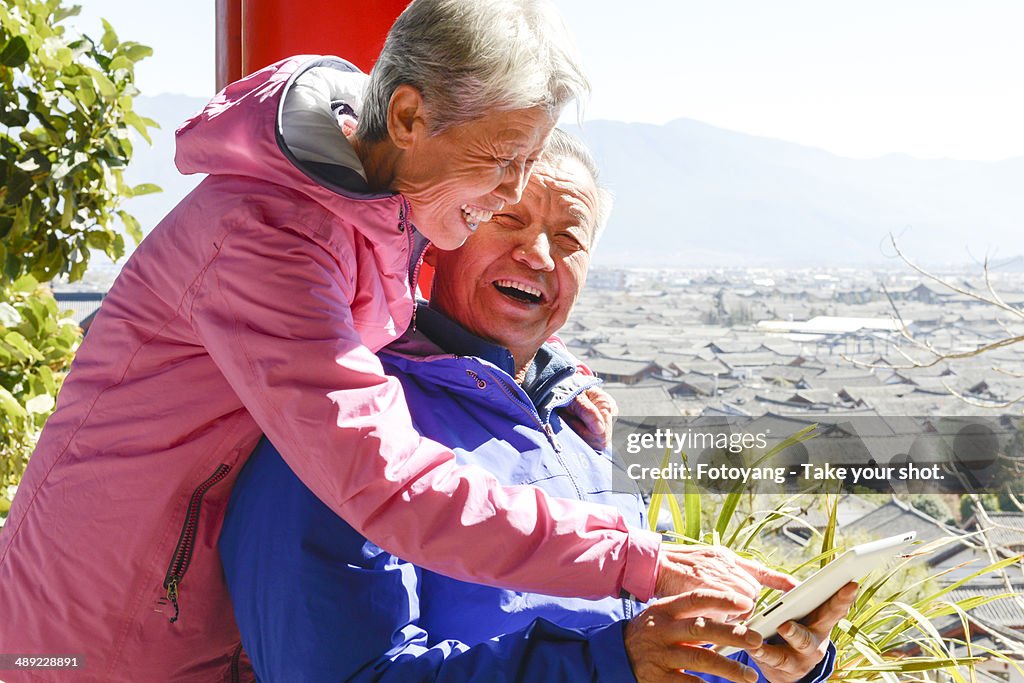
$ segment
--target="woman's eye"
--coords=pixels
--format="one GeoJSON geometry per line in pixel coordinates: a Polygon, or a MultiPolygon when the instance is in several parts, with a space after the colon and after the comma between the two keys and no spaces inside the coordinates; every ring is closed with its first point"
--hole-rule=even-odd
{"type": "Polygon", "coordinates": [[[514,158],[497,158],[498,165],[503,168],[510,167],[515,160],[514,158]]]}
{"type": "Polygon", "coordinates": [[[492,216],[492,222],[498,223],[507,227],[518,228],[522,226],[522,222],[516,215],[509,213],[497,213],[492,216]]]}

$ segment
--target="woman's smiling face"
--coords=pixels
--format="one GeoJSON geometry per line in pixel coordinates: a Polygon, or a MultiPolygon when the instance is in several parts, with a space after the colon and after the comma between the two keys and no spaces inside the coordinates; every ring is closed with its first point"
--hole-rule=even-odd
{"type": "Polygon", "coordinates": [[[394,188],[404,194],[412,207],[412,219],[418,230],[441,249],[457,249],[480,224],[489,221],[492,215],[519,201],[535,161],[544,149],[556,120],[546,107],[505,111],[493,111],[479,119],[451,127],[436,135],[425,134],[425,123],[404,149],[399,173],[394,188]]]}

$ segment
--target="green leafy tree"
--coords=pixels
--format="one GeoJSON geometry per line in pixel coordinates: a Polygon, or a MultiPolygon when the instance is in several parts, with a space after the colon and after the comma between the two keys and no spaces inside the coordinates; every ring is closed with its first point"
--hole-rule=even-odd
{"type": "Polygon", "coordinates": [[[149,142],[148,129],[158,124],[133,111],[135,63],[153,53],[149,47],[120,40],[106,21],[99,41],[69,31],[64,22],[79,13],[79,6],[64,7],[59,0],[5,0],[0,9],[0,521],[6,513],[9,503],[80,339],[81,331],[60,312],[47,284],[56,277],[79,280],[87,268],[91,249],[101,250],[114,260],[124,256],[125,246],[118,222],[137,243],[143,237],[137,220],[120,207],[126,198],[160,190],[150,183],[129,188],[122,174],[132,155],[131,129],[149,142]]]}
{"type": "Polygon", "coordinates": [[[948,524],[954,523],[951,511],[939,496],[934,494],[918,494],[910,497],[909,501],[912,506],[936,520],[948,524]]]}

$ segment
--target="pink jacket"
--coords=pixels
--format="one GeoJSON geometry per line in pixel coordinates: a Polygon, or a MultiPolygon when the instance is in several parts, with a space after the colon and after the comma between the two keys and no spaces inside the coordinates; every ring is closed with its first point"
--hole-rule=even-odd
{"type": "Polygon", "coordinates": [[[347,97],[358,111],[359,75],[341,59],[292,58],[230,85],[178,131],[177,165],[182,172],[211,174],[154,229],[125,266],[80,350],[19,490],[0,540],[0,653],[85,656],[81,671],[0,672],[2,680],[193,681],[230,680],[240,641],[215,548],[231,486],[262,431],[266,433],[301,479],[331,508],[384,549],[417,564],[462,579],[523,590],[589,597],[617,595],[623,588],[644,599],[652,595],[656,569],[658,535],[628,528],[615,509],[548,498],[533,487],[501,488],[484,469],[456,466],[450,451],[415,434],[399,383],[385,376],[374,353],[409,326],[413,311],[409,280],[413,238],[401,195],[370,195],[352,168],[335,164],[350,153],[329,103],[347,97]]]}

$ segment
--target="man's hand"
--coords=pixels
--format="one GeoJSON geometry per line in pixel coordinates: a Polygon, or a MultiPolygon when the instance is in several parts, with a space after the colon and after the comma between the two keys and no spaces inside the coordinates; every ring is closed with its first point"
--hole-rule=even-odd
{"type": "Polygon", "coordinates": [[[773,683],[793,683],[802,679],[819,663],[826,653],[829,635],[836,623],[847,614],[854,601],[858,587],[852,581],[841,589],[799,623],[791,621],[783,623],[778,630],[784,642],[776,645],[764,644],[758,648],[748,648],[749,654],[761,669],[766,678],[773,683]]]}
{"type": "Polygon", "coordinates": [[[702,679],[679,670],[712,674],[739,683],[752,683],[759,679],[755,670],[700,646],[703,642],[751,650],[763,645],[761,637],[745,627],[712,620],[713,616],[724,617],[750,609],[746,599],[729,592],[701,589],[654,602],[627,624],[624,636],[625,648],[638,683],[661,683],[676,682],[699,683],[702,679]]]}
{"type": "Polygon", "coordinates": [[[663,545],[659,557],[659,572],[655,590],[656,596],[671,596],[690,592],[696,589],[705,589],[734,593],[744,598],[745,608],[730,616],[748,616],[763,586],[786,591],[796,586],[797,582],[790,576],[768,568],[756,561],[743,558],[724,546],[684,546],[674,547],[663,545]]]}
{"type": "Polygon", "coordinates": [[[560,411],[569,427],[579,435],[593,448],[601,450],[611,444],[613,419],[619,414],[617,404],[610,394],[595,386],[582,393],[570,404],[560,411]]]}

